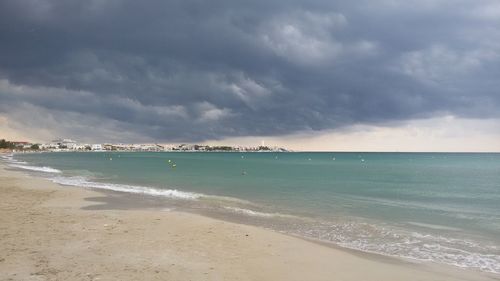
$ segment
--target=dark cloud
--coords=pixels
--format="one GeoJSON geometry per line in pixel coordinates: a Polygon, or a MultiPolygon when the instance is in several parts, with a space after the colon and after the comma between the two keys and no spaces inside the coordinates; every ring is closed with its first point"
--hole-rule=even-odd
{"type": "Polygon", "coordinates": [[[84,1],[25,1],[5,0],[0,3],[0,111],[21,126],[50,129],[55,133],[86,137],[102,140],[125,137],[138,140],[195,141],[233,136],[278,135],[304,130],[334,129],[355,124],[387,123],[415,118],[426,118],[441,114],[480,118],[499,117],[500,81],[500,7],[495,0],[464,1],[430,0],[408,3],[393,1],[266,1],[132,1],[106,0],[84,1]]]}

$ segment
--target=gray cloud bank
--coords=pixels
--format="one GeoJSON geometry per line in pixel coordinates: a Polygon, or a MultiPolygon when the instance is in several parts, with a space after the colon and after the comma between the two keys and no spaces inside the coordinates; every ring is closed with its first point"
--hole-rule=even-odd
{"type": "Polygon", "coordinates": [[[174,1],[95,0],[91,1],[5,0],[0,2],[0,113],[19,126],[73,136],[107,140],[122,138],[133,140],[194,141],[239,136],[280,135],[305,130],[333,129],[354,124],[377,124],[447,114],[470,118],[500,118],[500,4],[495,0],[429,0],[413,2],[383,0],[379,1],[311,1],[307,0],[245,1],[224,0],[204,1],[179,0],[174,1]]]}

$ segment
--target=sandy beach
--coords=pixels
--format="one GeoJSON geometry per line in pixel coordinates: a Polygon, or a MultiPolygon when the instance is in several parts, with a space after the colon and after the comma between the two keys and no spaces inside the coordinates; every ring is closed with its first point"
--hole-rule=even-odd
{"type": "Polygon", "coordinates": [[[432,265],[338,249],[256,227],[222,221],[197,215],[166,210],[134,209],[106,209],[94,208],[106,201],[106,195],[89,189],[61,186],[44,179],[32,177],[23,172],[12,170],[0,162],[0,280],[386,280],[499,280],[498,276],[440,265],[432,265]]]}

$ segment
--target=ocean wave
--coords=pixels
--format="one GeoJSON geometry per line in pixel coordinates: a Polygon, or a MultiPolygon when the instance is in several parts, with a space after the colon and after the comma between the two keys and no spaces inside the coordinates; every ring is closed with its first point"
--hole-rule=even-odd
{"type": "Polygon", "coordinates": [[[414,222],[408,221],[410,222],[406,222],[410,225],[412,225],[425,228],[437,230],[441,230],[456,231],[460,231],[463,229],[458,228],[441,225],[425,223],[414,222]]]}
{"type": "Polygon", "coordinates": [[[257,206],[256,204],[250,201],[237,198],[233,197],[224,196],[216,195],[209,195],[203,194],[203,199],[208,200],[212,200],[216,202],[222,202],[220,201],[227,202],[230,204],[234,204],[234,203],[243,205],[248,206],[257,206]]]}
{"type": "Polygon", "coordinates": [[[7,155],[2,155],[1,158],[6,161],[9,162],[15,162],[17,161],[13,159],[13,155],[11,154],[7,155]]]}
{"type": "Polygon", "coordinates": [[[40,172],[51,173],[61,173],[61,171],[60,170],[49,167],[44,167],[46,166],[41,167],[37,166],[32,166],[17,164],[9,164],[9,166],[22,169],[40,172]]]}
{"type": "Polygon", "coordinates": [[[13,154],[10,154],[6,155],[2,155],[1,158],[11,164],[29,164],[26,162],[17,160],[13,158],[14,156],[13,154]]]}
{"type": "Polygon", "coordinates": [[[411,244],[403,243],[371,244],[361,241],[354,241],[352,242],[339,243],[340,246],[365,252],[397,257],[427,262],[434,262],[456,266],[462,268],[476,269],[487,272],[500,274],[500,256],[492,254],[482,254],[444,246],[439,244],[425,244],[418,246],[407,247],[411,244]]]}
{"type": "Polygon", "coordinates": [[[454,238],[428,234],[423,234],[381,225],[368,223],[351,221],[343,223],[330,223],[324,222],[313,225],[304,226],[298,229],[288,229],[287,233],[326,242],[332,243],[342,247],[366,252],[421,261],[442,263],[459,267],[479,270],[492,273],[500,274],[500,253],[495,245],[489,245],[485,242],[480,244],[466,239],[454,238]]]}
{"type": "Polygon", "coordinates": [[[119,184],[109,183],[93,182],[83,177],[55,177],[50,179],[52,181],[59,184],[64,185],[92,188],[102,189],[123,192],[139,194],[144,194],[148,195],[182,199],[193,200],[199,199],[205,195],[191,192],[186,192],[173,189],[161,189],[143,186],[133,185],[119,184]]]}
{"type": "Polygon", "coordinates": [[[269,213],[256,211],[242,208],[225,206],[224,209],[234,212],[251,216],[262,217],[294,217],[294,216],[277,213],[269,213]]]}

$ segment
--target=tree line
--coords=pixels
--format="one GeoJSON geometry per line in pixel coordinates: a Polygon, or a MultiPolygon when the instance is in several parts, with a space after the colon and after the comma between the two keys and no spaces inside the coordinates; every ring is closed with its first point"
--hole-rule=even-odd
{"type": "MultiPolygon", "coordinates": [[[[15,142],[7,141],[5,139],[1,139],[0,142],[0,149],[19,149],[24,147],[21,145],[16,144],[15,142]]],[[[30,149],[37,150],[39,149],[39,145],[38,144],[34,144],[30,146],[30,149]]]]}

